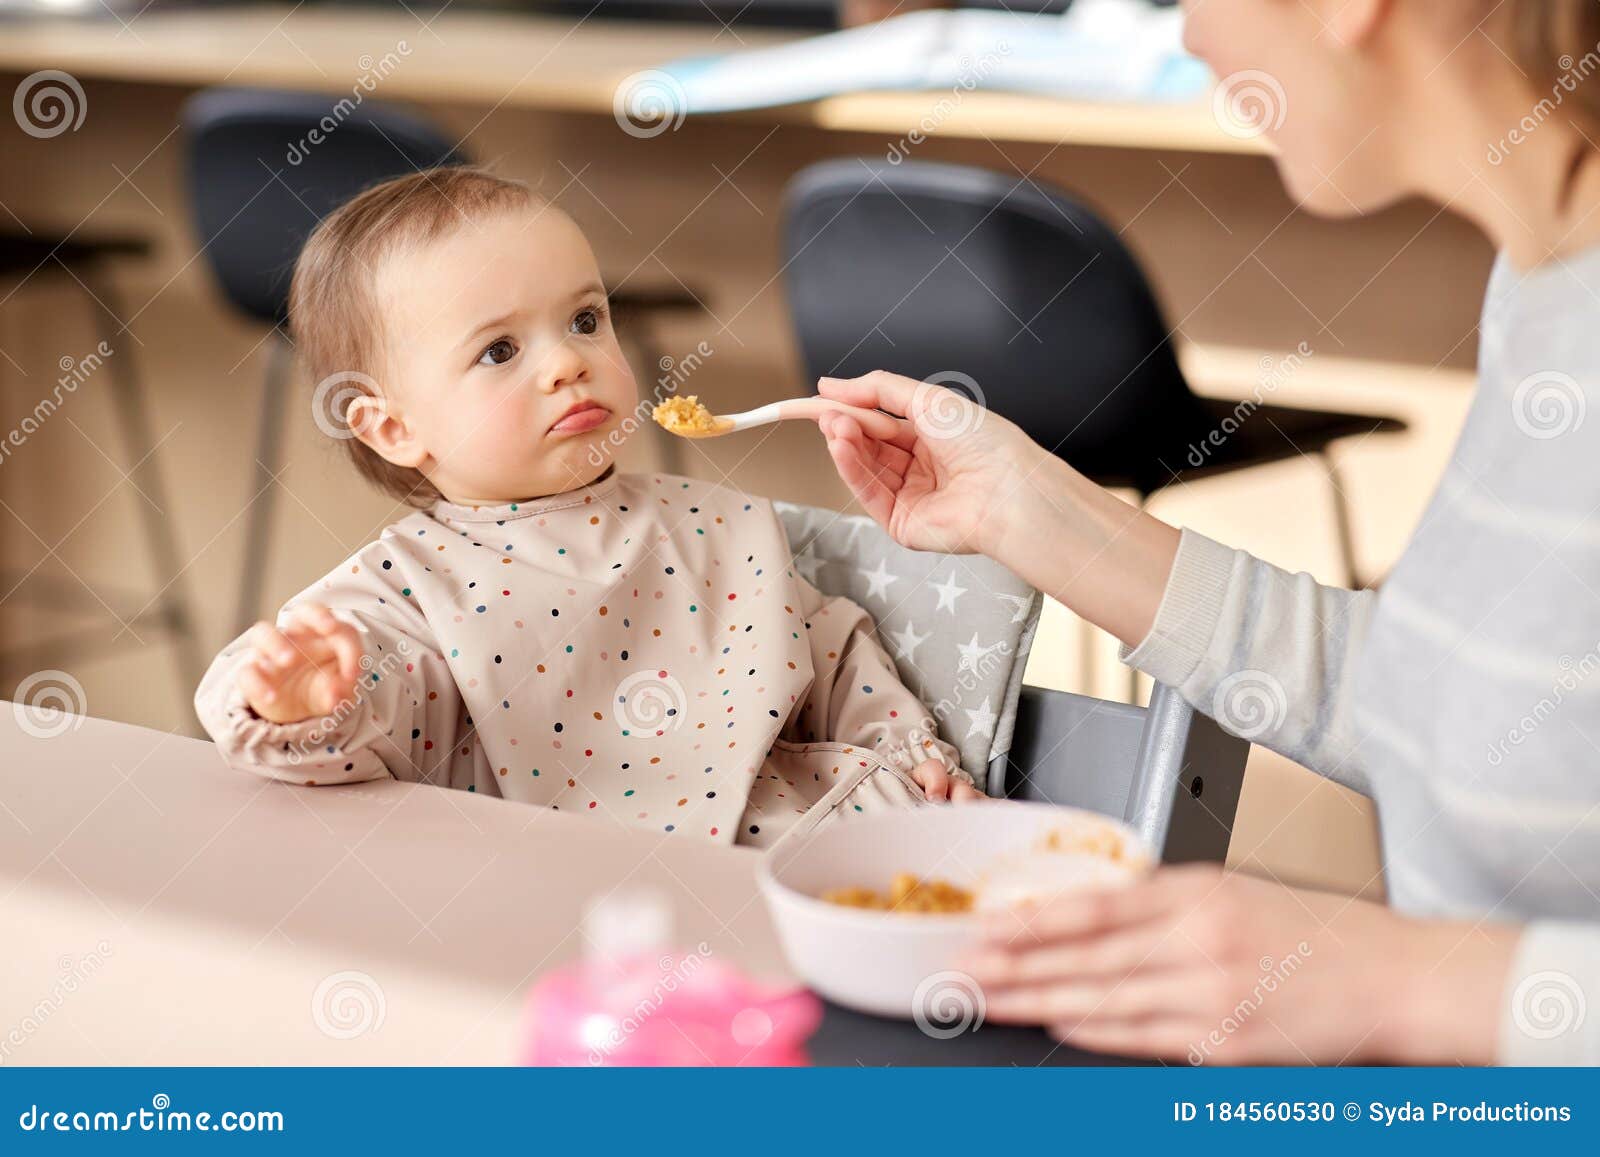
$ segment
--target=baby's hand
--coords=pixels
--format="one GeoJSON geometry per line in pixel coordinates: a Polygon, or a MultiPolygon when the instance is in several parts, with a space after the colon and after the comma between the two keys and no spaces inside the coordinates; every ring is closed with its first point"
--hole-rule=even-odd
{"type": "Polygon", "coordinates": [[[986,798],[982,794],[964,781],[951,776],[943,762],[935,759],[929,759],[916,766],[910,773],[913,780],[924,789],[927,800],[934,801],[962,802],[986,798]]]}
{"type": "Polygon", "coordinates": [[[274,723],[293,723],[332,712],[340,700],[351,694],[358,676],[363,648],[355,628],[335,618],[326,606],[307,602],[296,607],[282,630],[263,620],[253,625],[247,638],[255,653],[240,669],[239,684],[246,700],[257,715],[274,723]]]}

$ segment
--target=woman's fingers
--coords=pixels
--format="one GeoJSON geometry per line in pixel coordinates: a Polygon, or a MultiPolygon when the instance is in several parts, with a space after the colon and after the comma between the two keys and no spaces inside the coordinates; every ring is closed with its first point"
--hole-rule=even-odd
{"type": "Polygon", "coordinates": [[[1088,1020],[1119,1020],[1136,1017],[1182,1015],[1193,994],[1186,973],[1173,970],[1165,973],[1109,981],[1092,979],[996,991],[984,986],[986,1018],[1003,1023],[1059,1024],[1065,1022],[1075,1024],[1088,1020]]]}
{"type": "Polygon", "coordinates": [[[1170,966],[1182,958],[1183,942],[1170,935],[1170,926],[1147,922],[1128,931],[1081,940],[1056,941],[1020,952],[991,947],[976,952],[964,966],[985,988],[1019,987],[1085,977],[1121,977],[1140,969],[1158,969],[1170,966]]]}
{"type": "MultiPolygon", "coordinates": [[[[865,408],[882,410],[891,415],[903,418],[910,413],[912,397],[923,384],[913,379],[883,371],[874,371],[853,379],[819,378],[818,391],[824,397],[865,408]]],[[[892,438],[886,440],[908,451],[917,442],[917,433],[911,422],[901,422],[892,438]]]]}
{"type": "Polygon", "coordinates": [[[909,413],[911,400],[919,383],[913,379],[878,369],[854,378],[821,377],[818,383],[819,392],[824,396],[853,405],[880,409],[897,416],[904,416],[909,413]]]}
{"type": "Polygon", "coordinates": [[[895,504],[895,495],[900,480],[868,456],[862,443],[859,426],[849,416],[835,415],[829,427],[835,432],[828,439],[828,449],[840,476],[869,515],[884,526],[888,526],[895,504]]]}
{"type": "Polygon", "coordinates": [[[1060,940],[1092,937],[1148,921],[1168,913],[1183,890],[1171,872],[1163,872],[1141,881],[1123,886],[1064,893],[1043,904],[1018,909],[989,918],[984,924],[983,935],[989,942],[1017,951],[1060,940]]]}

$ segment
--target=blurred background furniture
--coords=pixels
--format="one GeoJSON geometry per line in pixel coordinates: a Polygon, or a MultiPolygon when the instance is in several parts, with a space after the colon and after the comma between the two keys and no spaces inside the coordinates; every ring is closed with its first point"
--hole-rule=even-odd
{"type": "Polygon", "coordinates": [[[880,367],[952,387],[1020,425],[1029,435],[1099,484],[1133,490],[1141,503],[1166,486],[1304,455],[1321,457],[1329,472],[1342,563],[1351,586],[1357,584],[1346,500],[1327,451],[1336,440],[1404,429],[1404,423],[1385,416],[1280,406],[1252,398],[1203,398],[1192,391],[1175,357],[1171,334],[1141,269],[1117,236],[1091,211],[1060,190],[981,168],[927,162],[847,158],[823,161],[796,174],[784,199],[785,276],[793,325],[809,378],[858,375],[880,367]]]}
{"type": "MultiPolygon", "coordinates": [[[[363,190],[383,181],[438,166],[469,163],[464,150],[434,126],[404,111],[366,100],[334,116],[329,98],[318,94],[243,88],[205,90],[185,103],[182,116],[188,151],[188,190],[199,247],[223,294],[235,309],[267,327],[267,368],[260,396],[252,487],[234,621],[240,631],[264,614],[262,591],[275,498],[275,477],[282,464],[281,441],[293,360],[286,324],[289,286],[295,260],[310,233],[327,214],[363,190]]],[[[648,331],[651,316],[664,311],[699,309],[699,298],[687,287],[612,293],[619,326],[631,337],[641,362],[653,371],[658,359],[648,331]]]]}
{"type": "MultiPolygon", "coordinates": [[[[81,289],[98,343],[89,355],[61,358],[56,367],[75,393],[101,394],[97,379],[106,374],[125,461],[115,467],[132,486],[144,546],[159,587],[152,593],[121,586],[61,581],[60,576],[41,573],[45,559],[29,570],[7,567],[0,574],[5,593],[0,602],[14,598],[57,610],[111,616],[121,628],[113,631],[106,624],[0,651],[0,664],[9,672],[32,673],[63,666],[110,650],[134,647],[144,642],[137,629],[150,626],[168,635],[175,649],[175,675],[186,700],[203,669],[184,561],[178,549],[172,505],[162,470],[161,441],[154,437],[134,343],[125,328],[125,313],[109,272],[114,262],[141,260],[150,254],[149,240],[136,235],[53,235],[0,231],[0,280],[8,301],[34,278],[64,274],[81,289]]],[[[35,422],[47,421],[63,398],[54,388],[31,413],[35,422]]],[[[29,528],[50,557],[61,563],[55,543],[29,528]]]]}
{"type": "MultiPolygon", "coordinates": [[[[1403,430],[1404,422],[1380,415],[1304,409],[1263,402],[1276,383],[1247,398],[1202,398],[1191,389],[1179,365],[1169,329],[1143,272],[1119,238],[1099,217],[1063,191],[982,168],[927,162],[841,157],[798,172],[786,192],[784,214],[785,277],[791,315],[809,382],[820,376],[852,377],[882,367],[954,388],[1021,426],[1034,439],[1101,485],[1132,490],[1139,504],[1168,486],[1301,456],[1316,457],[1326,473],[1345,582],[1359,587],[1347,498],[1329,449],[1339,439],[1403,430]]],[[[1084,648],[1085,682],[1092,680],[1092,649],[1084,648]]]]}

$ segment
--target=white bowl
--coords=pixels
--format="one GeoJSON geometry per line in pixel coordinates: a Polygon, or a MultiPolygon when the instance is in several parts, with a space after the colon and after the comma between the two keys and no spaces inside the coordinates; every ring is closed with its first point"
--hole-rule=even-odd
{"type": "MultiPolygon", "coordinates": [[[[818,898],[828,889],[855,886],[886,890],[894,874],[907,872],[973,889],[1000,864],[1008,884],[1014,885],[1018,859],[1054,831],[1073,837],[1120,836],[1132,862],[1123,878],[1134,879],[1154,858],[1131,827],[1093,812],[1038,803],[999,801],[926,807],[837,820],[807,837],[782,841],[763,857],[757,876],[789,964],[803,980],[829,1000],[862,1011],[937,1025],[961,1019],[982,1006],[975,983],[957,969],[962,955],[974,945],[981,917],[974,913],[943,915],[889,912],[841,906],[818,898]]],[[[1083,883],[1105,883],[1107,861],[1060,853],[1061,860],[1084,862],[1083,883]]],[[[1053,864],[1049,887],[1066,890],[1072,871],[1053,864]]]]}

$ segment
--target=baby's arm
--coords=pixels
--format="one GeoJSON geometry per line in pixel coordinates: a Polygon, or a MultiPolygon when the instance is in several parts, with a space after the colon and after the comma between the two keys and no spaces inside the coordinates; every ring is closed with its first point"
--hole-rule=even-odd
{"type": "Polygon", "coordinates": [[[848,598],[824,596],[809,583],[796,576],[815,675],[807,700],[790,726],[805,740],[823,739],[863,746],[893,767],[912,775],[933,797],[970,798],[978,794],[971,776],[961,767],[958,750],[937,737],[935,722],[925,705],[902,682],[894,662],[879,643],[874,622],[865,610],[848,598]]]}
{"type": "Polygon", "coordinates": [[[228,764],[273,778],[299,783],[348,783],[387,777],[445,783],[459,737],[468,725],[457,688],[420,611],[361,555],[287,604],[274,625],[258,623],[226,647],[213,662],[195,695],[196,712],[228,764]]]}

